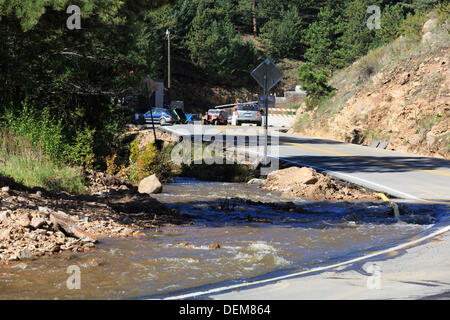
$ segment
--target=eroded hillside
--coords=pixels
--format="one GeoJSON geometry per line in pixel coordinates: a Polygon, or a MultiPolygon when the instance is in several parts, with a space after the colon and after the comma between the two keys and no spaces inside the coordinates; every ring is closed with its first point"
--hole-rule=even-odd
{"type": "Polygon", "coordinates": [[[370,51],[368,55],[358,60],[351,66],[334,75],[329,83],[337,90],[333,97],[323,102],[312,110],[308,110],[304,104],[297,112],[297,120],[291,130],[308,135],[330,138],[360,144],[370,144],[374,139],[388,142],[388,149],[410,152],[426,155],[449,158],[450,154],[450,77],[449,66],[450,48],[449,21],[444,22],[432,17],[424,24],[422,40],[416,41],[401,37],[386,46],[370,51]]]}

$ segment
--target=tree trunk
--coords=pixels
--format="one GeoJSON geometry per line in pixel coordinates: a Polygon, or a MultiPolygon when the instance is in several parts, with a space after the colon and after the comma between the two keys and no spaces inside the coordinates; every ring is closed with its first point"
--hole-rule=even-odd
{"type": "Polygon", "coordinates": [[[256,15],[256,0],[252,0],[252,16],[253,28],[253,32],[254,36],[257,36],[257,32],[256,15]]]}

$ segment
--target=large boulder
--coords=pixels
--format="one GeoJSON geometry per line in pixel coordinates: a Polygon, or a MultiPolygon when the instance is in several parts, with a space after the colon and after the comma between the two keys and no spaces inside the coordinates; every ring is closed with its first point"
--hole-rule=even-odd
{"type": "Polygon", "coordinates": [[[289,168],[278,170],[273,172],[268,175],[266,180],[266,184],[274,184],[282,188],[296,184],[315,184],[318,180],[316,172],[314,169],[305,167],[300,168],[298,167],[289,167],[289,168]]]}
{"type": "Polygon", "coordinates": [[[158,178],[157,178],[155,174],[152,175],[147,177],[142,180],[139,184],[138,189],[139,193],[145,193],[150,194],[161,193],[162,191],[162,185],[158,178]]]}

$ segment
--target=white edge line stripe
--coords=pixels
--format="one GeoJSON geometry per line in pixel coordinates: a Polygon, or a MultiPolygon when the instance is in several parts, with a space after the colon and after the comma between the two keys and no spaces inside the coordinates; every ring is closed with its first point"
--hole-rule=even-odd
{"type": "Polygon", "coordinates": [[[312,269],[291,274],[258,281],[243,283],[209,290],[201,292],[198,292],[166,298],[162,300],[182,299],[194,297],[207,294],[216,293],[227,290],[241,288],[254,285],[281,280],[311,273],[335,268],[341,266],[361,261],[393,251],[399,250],[426,240],[446,232],[450,230],[450,226],[446,226],[424,237],[377,252],[343,262],[338,263],[327,266],[321,267],[317,267],[312,269]]]}

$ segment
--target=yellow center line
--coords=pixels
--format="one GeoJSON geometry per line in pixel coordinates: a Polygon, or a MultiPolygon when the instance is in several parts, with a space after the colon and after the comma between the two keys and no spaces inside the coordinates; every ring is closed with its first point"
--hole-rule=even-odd
{"type": "Polygon", "coordinates": [[[404,164],[400,164],[373,159],[371,159],[361,156],[355,156],[348,154],[337,152],[332,151],[325,149],[314,147],[309,146],[297,143],[285,142],[281,142],[281,144],[285,144],[292,145],[312,150],[340,156],[353,158],[376,163],[397,167],[407,168],[412,170],[441,175],[450,177],[450,173],[442,171],[436,170],[422,169],[409,166],[404,164]]]}
{"type": "MultiPolygon", "coordinates": [[[[395,167],[399,167],[406,168],[411,170],[424,172],[439,175],[446,176],[450,177],[450,173],[438,170],[422,169],[403,164],[394,163],[381,160],[367,158],[362,156],[356,156],[344,153],[338,152],[333,151],[321,148],[309,146],[304,144],[288,142],[284,142],[280,141],[280,144],[284,144],[296,146],[303,148],[321,152],[335,155],[345,157],[353,158],[362,160],[381,164],[395,167]]],[[[216,128],[219,130],[225,132],[237,133],[241,134],[244,132],[238,132],[234,130],[227,129],[227,127],[221,126],[216,128]]]]}

